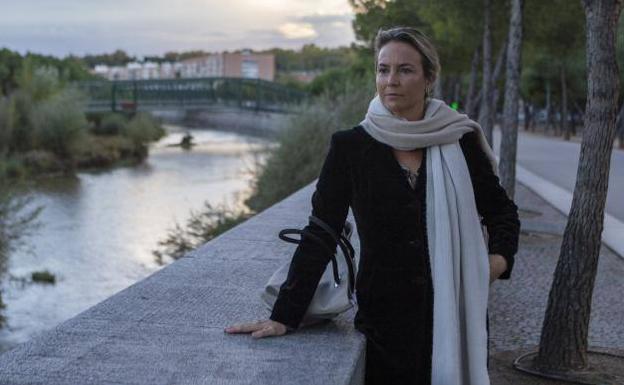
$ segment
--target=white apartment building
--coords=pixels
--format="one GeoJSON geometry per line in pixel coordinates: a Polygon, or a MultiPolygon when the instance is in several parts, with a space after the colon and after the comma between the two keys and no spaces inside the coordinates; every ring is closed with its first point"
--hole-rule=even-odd
{"type": "Polygon", "coordinates": [[[91,72],[110,80],[137,80],[160,79],[187,78],[218,77],[229,77],[258,78],[273,81],[275,76],[275,57],[271,54],[254,54],[249,51],[244,51],[240,53],[221,53],[192,58],[173,63],[169,62],[162,63],[148,62],[141,63],[135,62],[129,63],[125,66],[117,66],[97,65],[91,72]]]}

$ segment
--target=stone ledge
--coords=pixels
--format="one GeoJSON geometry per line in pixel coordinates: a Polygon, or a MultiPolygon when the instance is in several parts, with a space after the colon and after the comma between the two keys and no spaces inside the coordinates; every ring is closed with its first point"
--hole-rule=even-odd
{"type": "MultiPolygon", "coordinates": [[[[176,384],[337,384],[352,385],[364,383],[365,337],[353,328],[353,310],[343,314],[334,321],[308,328],[280,337],[254,339],[247,334],[233,335],[223,333],[223,328],[229,324],[269,317],[269,313],[260,300],[259,294],[271,274],[282,264],[290,260],[295,246],[279,240],[277,234],[281,228],[305,226],[311,208],[310,200],[316,181],[286,199],[202,246],[188,255],[48,331],[0,355],[0,384],[134,384],[139,385],[176,384]]],[[[359,249],[359,243],[354,233],[354,247],[359,249]]]]}

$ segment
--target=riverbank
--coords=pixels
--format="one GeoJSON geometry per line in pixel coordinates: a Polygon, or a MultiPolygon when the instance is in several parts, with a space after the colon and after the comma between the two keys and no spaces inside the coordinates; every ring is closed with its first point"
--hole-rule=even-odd
{"type": "Polygon", "coordinates": [[[247,196],[256,152],[262,144],[255,138],[219,131],[189,129],[196,144],[190,151],[171,145],[179,142],[187,131],[185,127],[166,127],[168,135],[149,145],[149,155],[143,162],[132,167],[116,167],[105,170],[77,171],[75,176],[61,176],[39,179],[31,184],[32,206],[46,206],[38,219],[44,226],[23,239],[23,246],[10,254],[0,287],[6,307],[0,313],[7,317],[7,327],[0,330],[0,351],[9,349],[18,343],[26,341],[162,268],[151,252],[175,222],[185,223],[191,212],[201,211],[205,202],[217,205],[227,199],[234,207],[247,196]],[[53,286],[30,283],[31,272],[46,270],[55,275],[57,281],[53,286]]]}
{"type": "Polygon", "coordinates": [[[75,139],[65,157],[43,146],[35,146],[23,151],[16,151],[11,154],[0,158],[0,174],[6,177],[10,181],[25,180],[35,178],[75,175],[76,172],[108,169],[121,166],[132,166],[143,162],[148,155],[148,144],[160,139],[166,134],[165,130],[159,122],[147,115],[140,114],[132,117],[126,117],[119,114],[110,114],[93,120],[88,128],[75,139]]]}

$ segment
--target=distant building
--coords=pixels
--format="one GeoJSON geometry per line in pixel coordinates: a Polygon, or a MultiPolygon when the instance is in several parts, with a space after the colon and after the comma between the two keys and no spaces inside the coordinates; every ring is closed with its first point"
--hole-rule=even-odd
{"type": "Polygon", "coordinates": [[[167,62],[163,63],[146,62],[142,63],[135,62],[129,63],[125,66],[117,66],[97,65],[91,72],[110,80],[136,80],[159,79],[186,78],[220,77],[258,78],[274,82],[275,74],[275,58],[273,54],[254,54],[247,50],[240,53],[220,53],[187,59],[174,63],[167,62]]]}
{"type": "Polygon", "coordinates": [[[193,58],[181,61],[182,66],[181,77],[185,78],[200,77],[227,77],[258,78],[271,81],[275,80],[275,56],[272,54],[254,54],[248,51],[244,51],[240,53],[223,53],[213,54],[202,57],[193,58]]]}

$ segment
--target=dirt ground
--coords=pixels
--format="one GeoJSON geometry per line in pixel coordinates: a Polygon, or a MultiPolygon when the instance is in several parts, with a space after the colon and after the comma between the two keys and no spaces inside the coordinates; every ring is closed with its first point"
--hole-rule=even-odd
{"type": "MultiPolygon", "coordinates": [[[[568,382],[556,380],[552,380],[525,373],[518,370],[513,367],[514,360],[525,353],[536,351],[536,347],[529,349],[524,349],[494,353],[490,357],[490,377],[492,385],[569,385],[573,382],[568,382]]],[[[609,349],[608,352],[619,355],[619,357],[590,353],[589,355],[590,367],[601,373],[607,373],[620,377],[616,380],[602,383],[604,385],[624,385],[624,351],[620,350],[609,349]]]]}

